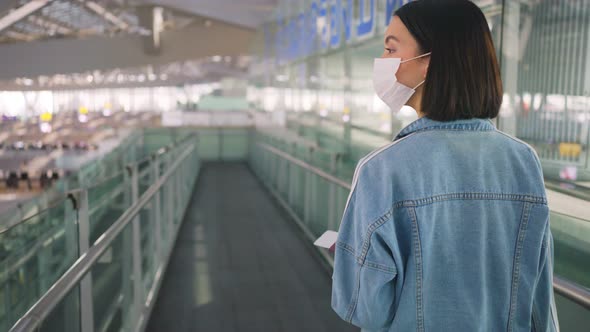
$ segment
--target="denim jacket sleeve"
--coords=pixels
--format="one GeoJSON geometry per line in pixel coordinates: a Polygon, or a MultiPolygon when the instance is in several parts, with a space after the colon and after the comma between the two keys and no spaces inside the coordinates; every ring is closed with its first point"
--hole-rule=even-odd
{"type": "Polygon", "coordinates": [[[553,261],[554,257],[553,248],[553,238],[548,224],[545,232],[543,249],[541,257],[540,272],[536,282],[533,302],[532,319],[535,332],[552,332],[559,331],[559,325],[555,303],[553,288],[553,261]]]}
{"type": "Polygon", "coordinates": [[[379,189],[379,176],[357,167],[352,189],[341,223],[335,253],[332,293],[332,307],[341,318],[350,323],[364,329],[375,330],[380,330],[387,327],[391,324],[394,315],[395,283],[397,272],[392,252],[385,233],[382,232],[385,224],[392,222],[392,213],[383,210],[391,210],[386,206],[380,206],[379,200],[375,196],[384,194],[379,189]]]}

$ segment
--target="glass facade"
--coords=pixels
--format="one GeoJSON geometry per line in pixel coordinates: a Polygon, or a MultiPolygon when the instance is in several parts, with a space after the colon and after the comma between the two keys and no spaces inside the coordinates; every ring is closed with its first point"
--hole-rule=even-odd
{"type": "MultiPolygon", "coordinates": [[[[284,114],[275,118],[284,119],[283,124],[327,141],[339,143],[350,160],[355,160],[370,150],[385,143],[403,127],[417,118],[414,110],[405,107],[393,115],[374,93],[371,81],[373,59],[382,53],[382,36],[393,11],[409,0],[281,0],[274,21],[260,29],[255,48],[259,58],[251,72],[253,82],[248,92],[249,99],[259,110],[284,114]]],[[[583,0],[553,1],[545,0],[503,1],[499,0],[481,0],[476,2],[487,17],[500,62],[505,93],[500,115],[496,121],[499,129],[526,141],[534,147],[542,160],[547,179],[563,182],[577,181],[576,185],[581,186],[590,180],[590,165],[588,152],[590,113],[590,65],[588,56],[590,45],[590,2],[583,0]]]]}
{"type": "Polygon", "coordinates": [[[547,178],[553,179],[590,181],[590,167],[588,155],[590,112],[590,63],[589,58],[590,2],[581,0],[572,1],[544,1],[506,2],[504,10],[502,49],[502,71],[505,93],[505,100],[500,118],[500,128],[534,146],[543,162],[547,178]]]}

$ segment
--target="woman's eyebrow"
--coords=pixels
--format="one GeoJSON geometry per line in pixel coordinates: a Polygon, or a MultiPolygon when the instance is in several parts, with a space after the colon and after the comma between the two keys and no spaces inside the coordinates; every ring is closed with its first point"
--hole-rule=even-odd
{"type": "Polygon", "coordinates": [[[392,39],[399,43],[400,42],[399,38],[396,37],[392,35],[388,35],[385,39],[385,44],[386,44],[392,39]]]}

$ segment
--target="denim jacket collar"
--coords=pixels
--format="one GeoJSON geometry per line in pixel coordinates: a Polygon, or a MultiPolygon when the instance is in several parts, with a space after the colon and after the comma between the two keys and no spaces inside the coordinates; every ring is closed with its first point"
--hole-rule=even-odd
{"type": "Polygon", "coordinates": [[[408,135],[415,132],[437,129],[469,130],[480,131],[486,131],[493,130],[496,128],[491,119],[484,119],[478,118],[455,120],[456,121],[443,122],[430,119],[426,117],[422,117],[408,125],[399,132],[394,139],[395,141],[408,135]]]}

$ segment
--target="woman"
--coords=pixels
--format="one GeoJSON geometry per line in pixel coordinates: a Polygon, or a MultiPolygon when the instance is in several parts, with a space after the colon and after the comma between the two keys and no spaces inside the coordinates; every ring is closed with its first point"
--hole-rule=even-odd
{"type": "Polygon", "coordinates": [[[414,107],[420,118],[403,129],[392,143],[367,155],[358,164],[336,243],[332,298],[332,307],[345,320],[366,330],[387,331],[558,331],[552,288],[553,252],[548,210],[541,166],[534,150],[525,143],[497,130],[490,119],[498,115],[502,99],[502,88],[494,47],[485,17],[477,6],[466,0],[418,0],[407,4],[396,11],[384,37],[385,49],[382,58],[375,60],[374,83],[377,95],[396,112],[404,104],[414,107]]]}

